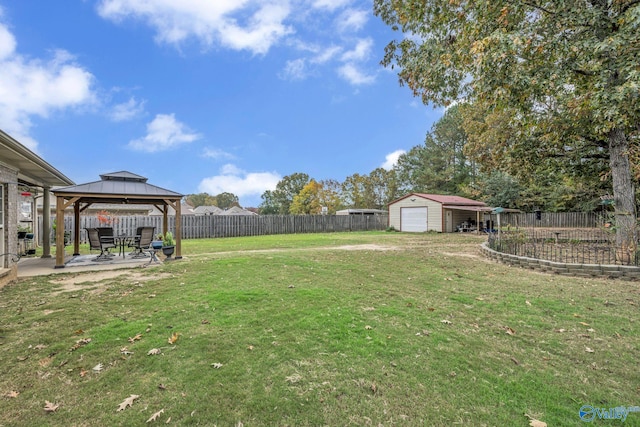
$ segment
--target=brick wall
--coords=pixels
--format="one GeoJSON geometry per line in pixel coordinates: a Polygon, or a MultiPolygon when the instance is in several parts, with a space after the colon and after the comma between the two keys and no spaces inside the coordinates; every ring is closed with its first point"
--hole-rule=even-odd
{"type": "Polygon", "coordinates": [[[563,263],[507,254],[496,251],[488,247],[488,243],[486,242],[481,245],[481,251],[484,256],[499,262],[506,264],[555,274],[571,276],[585,277],[618,278],[626,280],[640,280],[640,267],[616,265],[582,264],[563,263]]]}
{"type": "MultiPolygon", "coordinates": [[[[3,226],[1,230],[4,250],[0,253],[16,253],[18,249],[18,175],[17,171],[7,166],[0,163],[0,183],[4,188],[4,196],[2,209],[4,213],[4,219],[3,226]]],[[[15,268],[15,264],[9,256],[0,257],[0,268],[15,268]]]]}

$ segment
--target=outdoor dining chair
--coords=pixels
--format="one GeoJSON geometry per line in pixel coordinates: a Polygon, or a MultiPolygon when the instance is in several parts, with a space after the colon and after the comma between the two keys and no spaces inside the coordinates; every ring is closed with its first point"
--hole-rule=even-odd
{"type": "Polygon", "coordinates": [[[148,226],[144,227],[138,227],[133,242],[129,245],[135,248],[132,257],[137,258],[145,257],[149,256],[144,252],[149,250],[154,236],[155,231],[155,227],[148,226]]]}
{"type": "Polygon", "coordinates": [[[98,261],[105,261],[110,259],[113,255],[108,250],[116,247],[115,241],[112,235],[110,236],[105,236],[101,237],[100,233],[98,228],[86,228],[87,236],[89,240],[90,250],[100,250],[100,255],[93,260],[98,261]]]}

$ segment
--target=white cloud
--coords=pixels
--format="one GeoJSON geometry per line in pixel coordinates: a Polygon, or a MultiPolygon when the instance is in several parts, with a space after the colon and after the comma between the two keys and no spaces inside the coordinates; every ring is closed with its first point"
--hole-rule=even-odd
{"type": "Polygon", "coordinates": [[[120,122],[130,120],[144,113],[144,109],[145,101],[138,101],[132,96],[127,102],[115,105],[111,111],[110,116],[113,121],[120,122]]]}
{"type": "Polygon", "coordinates": [[[199,184],[198,191],[213,194],[219,194],[224,192],[228,192],[236,195],[240,198],[244,197],[259,196],[263,194],[266,190],[275,190],[277,183],[282,179],[279,174],[272,172],[260,172],[248,173],[236,167],[235,165],[227,164],[221,170],[219,175],[211,177],[205,178],[199,184]]]}
{"type": "Polygon", "coordinates": [[[341,58],[344,61],[364,61],[370,57],[373,44],[373,39],[369,38],[358,40],[356,46],[351,50],[344,53],[341,58]]]}
{"type": "Polygon", "coordinates": [[[203,149],[202,157],[216,159],[231,159],[235,157],[231,154],[219,149],[209,148],[207,147],[203,149]]]}
{"type": "Polygon", "coordinates": [[[332,11],[345,6],[352,2],[349,0],[315,0],[313,3],[313,7],[318,8],[322,8],[327,9],[332,11]]]}
{"type": "Polygon", "coordinates": [[[353,31],[360,31],[364,27],[368,20],[370,15],[370,12],[364,10],[348,9],[341,13],[339,17],[337,18],[336,23],[338,30],[342,32],[353,31]]]}
{"type": "MultiPolygon", "coordinates": [[[[4,24],[0,23],[0,127],[17,140],[32,150],[37,152],[37,142],[30,135],[33,116],[47,118],[50,114],[71,108],[91,104],[96,101],[93,90],[94,76],[75,62],[73,56],[64,50],[54,51],[52,57],[48,60],[26,58],[17,52],[17,43],[13,35],[4,24]]],[[[3,13],[0,8],[0,18],[3,13]]]]}
{"type": "Polygon", "coordinates": [[[375,76],[368,75],[359,69],[354,63],[348,63],[338,68],[339,75],[353,85],[359,85],[372,84],[375,80],[375,76]]]}
{"type": "Polygon", "coordinates": [[[401,149],[400,149],[388,154],[387,154],[385,158],[385,162],[381,165],[381,167],[387,170],[391,170],[397,163],[398,160],[401,155],[406,153],[406,151],[401,149]]]}
{"type": "MultiPolygon", "coordinates": [[[[3,60],[13,54],[15,51],[17,43],[14,37],[5,26],[0,25],[0,60],[3,60]]],[[[0,8],[0,16],[2,16],[2,12],[0,8]]]]}
{"type": "Polygon", "coordinates": [[[307,77],[308,73],[306,65],[306,60],[302,58],[291,60],[287,61],[283,71],[280,73],[280,77],[285,80],[303,80],[307,77]]]}
{"type": "Polygon", "coordinates": [[[327,62],[331,60],[339,54],[342,50],[342,48],[338,46],[331,46],[318,51],[317,53],[311,60],[313,63],[322,64],[327,62]]]}
{"type": "Polygon", "coordinates": [[[174,114],[158,114],[151,122],[147,124],[147,135],[142,138],[130,141],[129,147],[137,151],[154,152],[169,150],[183,144],[190,143],[201,138],[199,134],[193,132],[184,124],[176,120],[174,114]]]}
{"type": "Polygon", "coordinates": [[[172,44],[179,44],[193,37],[208,47],[217,44],[236,50],[247,50],[257,54],[266,54],[270,48],[287,35],[293,33],[293,29],[283,23],[291,12],[288,0],[272,0],[268,1],[254,0],[185,0],[181,1],[165,0],[152,1],[146,0],[102,0],[98,6],[98,12],[103,18],[115,21],[121,21],[129,18],[142,20],[155,29],[157,41],[172,44]]]}

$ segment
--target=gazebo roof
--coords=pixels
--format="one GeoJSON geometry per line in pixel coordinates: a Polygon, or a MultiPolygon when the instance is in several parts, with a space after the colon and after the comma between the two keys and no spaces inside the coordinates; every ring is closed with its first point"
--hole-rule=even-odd
{"type": "Polygon", "coordinates": [[[156,186],[148,183],[147,178],[127,171],[122,171],[99,175],[101,180],[78,185],[58,188],[51,191],[57,196],[62,196],[66,198],[81,196],[83,202],[92,203],[128,203],[132,204],[149,203],[154,200],[172,199],[171,200],[181,199],[183,195],[179,193],[156,186]]]}

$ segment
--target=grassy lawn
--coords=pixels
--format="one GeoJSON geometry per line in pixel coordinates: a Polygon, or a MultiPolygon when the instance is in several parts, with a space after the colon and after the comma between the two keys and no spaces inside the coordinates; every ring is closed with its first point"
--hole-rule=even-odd
{"type": "MultiPolygon", "coordinates": [[[[152,268],[118,271],[119,276],[102,276],[96,273],[67,273],[26,279],[0,290],[0,426],[127,426],[154,424],[216,426],[328,426],[361,425],[452,426],[528,426],[534,418],[555,427],[583,425],[577,413],[583,404],[606,408],[640,405],[640,333],[639,320],[640,286],[632,282],[552,276],[493,263],[479,256],[478,246],[484,239],[473,235],[449,235],[370,232],[252,237],[183,241],[183,260],[152,268]],[[58,409],[45,412],[45,401],[58,409]]],[[[624,425],[640,425],[640,413],[630,413],[624,425]]],[[[619,420],[595,420],[592,425],[619,425],[619,420]]]]}

